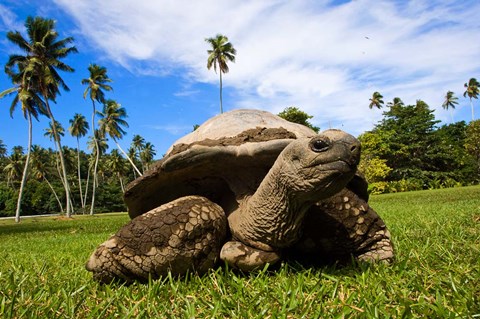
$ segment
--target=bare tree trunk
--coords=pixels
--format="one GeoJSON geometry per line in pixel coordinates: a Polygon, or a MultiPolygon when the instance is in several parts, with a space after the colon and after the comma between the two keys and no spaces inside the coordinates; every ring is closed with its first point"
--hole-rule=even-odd
{"type": "Polygon", "coordinates": [[[46,105],[47,112],[52,123],[52,128],[54,135],[54,140],[57,146],[59,154],[61,164],[63,179],[61,179],[63,183],[65,189],[66,203],[66,217],[71,218],[71,209],[70,205],[71,201],[70,198],[70,194],[67,175],[66,168],[64,160],[63,152],[60,140],[60,136],[59,136],[55,126],[55,120],[48,103],[48,98],[47,94],[43,94],[46,105]]]}
{"type": "Polygon", "coordinates": [[[60,211],[62,212],[64,211],[63,206],[55,190],[51,184],[45,176],[43,176],[43,178],[50,188],[59,205],[60,211]]]}
{"type": "Polygon", "coordinates": [[[219,71],[220,75],[220,112],[222,115],[223,111],[222,96],[222,71],[220,67],[220,73],[219,71]]]}
{"type": "Polygon", "coordinates": [[[81,168],[80,163],[81,165],[80,158],[79,139],[77,136],[77,172],[78,178],[79,190],[81,202],[81,207],[83,208],[85,207],[85,203],[83,201],[82,185],[81,180],[81,168]]]}
{"type": "Polygon", "coordinates": [[[142,174],[139,170],[135,165],[134,163],[129,157],[124,150],[120,147],[119,143],[115,140],[114,140],[117,146],[122,153],[127,159],[131,164],[132,166],[139,175],[140,176],[142,176],[142,174]]]}
{"type": "Polygon", "coordinates": [[[94,171],[92,183],[92,198],[90,211],[90,215],[93,215],[94,213],[95,197],[96,192],[96,188],[98,185],[98,179],[97,172],[99,159],[99,155],[98,142],[96,142],[96,149],[97,147],[96,154],[96,158],[94,167],[94,171]]]}
{"type": "Polygon", "coordinates": [[[474,121],[474,110],[473,105],[472,98],[470,98],[471,109],[472,117],[472,121],[474,121]]]}
{"type": "Polygon", "coordinates": [[[85,195],[83,199],[83,204],[85,208],[86,206],[86,204],[88,196],[88,188],[90,176],[90,168],[89,166],[87,174],[87,178],[85,188],[85,195]]]}
{"type": "Polygon", "coordinates": [[[90,210],[90,215],[94,215],[95,196],[95,192],[98,181],[97,178],[97,172],[100,153],[99,146],[97,138],[95,134],[95,113],[96,113],[94,100],[92,99],[93,112],[92,113],[92,129],[93,135],[96,151],[96,157],[94,167],[92,186],[92,198],[90,210]]]}
{"type": "Polygon", "coordinates": [[[95,108],[95,103],[93,99],[92,98],[93,111],[92,116],[92,120],[93,136],[95,144],[96,152],[96,158],[95,160],[92,184],[92,198],[90,210],[90,215],[93,215],[94,213],[95,200],[96,188],[98,185],[97,171],[100,154],[99,145],[97,138],[95,134],[95,119],[94,119],[96,111],[95,108]]]}
{"type": "Polygon", "coordinates": [[[121,187],[122,193],[126,192],[125,191],[124,185],[123,182],[122,177],[119,172],[118,174],[117,172],[117,175],[119,179],[121,187]]]}
{"type": "Polygon", "coordinates": [[[26,183],[28,172],[29,163],[31,150],[32,140],[32,124],[31,115],[28,111],[27,113],[28,121],[28,135],[29,133],[28,142],[28,146],[26,159],[21,182],[17,202],[17,204],[15,216],[15,222],[18,223],[20,222],[20,213],[24,187],[26,183]]]}

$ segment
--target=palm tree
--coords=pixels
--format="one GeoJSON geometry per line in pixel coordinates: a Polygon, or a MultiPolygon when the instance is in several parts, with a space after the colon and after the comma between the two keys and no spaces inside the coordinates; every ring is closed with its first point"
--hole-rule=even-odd
{"type": "Polygon", "coordinates": [[[142,166],[144,167],[144,172],[149,169],[149,165],[153,160],[153,159],[156,154],[156,152],[152,143],[148,142],[146,142],[144,146],[144,147],[140,153],[140,158],[142,162],[142,166]]]}
{"type": "Polygon", "coordinates": [[[116,144],[119,149],[131,164],[131,165],[141,177],[142,173],[138,169],[134,163],[120,146],[118,140],[122,138],[126,133],[121,127],[128,127],[128,123],[123,119],[127,117],[125,108],[124,108],[114,100],[108,100],[104,105],[103,111],[101,114],[102,118],[99,120],[100,130],[103,136],[109,135],[116,144]]]}
{"type": "Polygon", "coordinates": [[[207,50],[208,56],[207,65],[207,69],[210,70],[212,65],[216,74],[217,70],[217,65],[219,70],[220,84],[220,113],[223,113],[222,96],[222,73],[229,73],[229,68],[227,62],[235,62],[236,51],[232,44],[229,41],[227,36],[221,34],[217,34],[216,37],[208,38],[204,40],[211,45],[211,49],[207,50]]]}
{"type": "Polygon", "coordinates": [[[384,104],[383,97],[380,93],[376,91],[376,92],[373,93],[372,98],[371,98],[368,100],[372,102],[369,104],[369,108],[372,109],[373,107],[377,107],[378,109],[382,108],[383,104],[384,104]]]}
{"type": "Polygon", "coordinates": [[[89,125],[86,119],[83,115],[76,113],[73,118],[74,119],[69,120],[70,125],[69,130],[70,134],[77,139],[77,170],[79,189],[80,196],[81,202],[81,207],[83,208],[85,207],[85,203],[83,200],[81,176],[80,154],[79,139],[87,134],[89,127],[89,125]]]}
{"type": "Polygon", "coordinates": [[[49,127],[43,130],[45,131],[44,136],[49,138],[50,140],[54,140],[60,138],[58,137],[63,136],[65,135],[63,126],[57,121],[54,122],[54,125],[53,126],[51,121],[49,124],[49,127]]]}
{"type": "MultiPolygon", "coordinates": [[[[88,68],[90,75],[88,79],[82,79],[81,83],[87,86],[85,90],[83,96],[85,100],[88,94],[92,102],[93,110],[91,120],[91,126],[94,133],[96,132],[95,123],[95,118],[96,110],[95,101],[102,103],[105,103],[105,95],[104,91],[111,91],[112,87],[106,83],[113,82],[107,75],[107,69],[96,64],[90,64],[88,68]]],[[[99,157],[102,152],[96,152],[97,158],[96,156],[94,167],[94,180],[92,194],[92,201],[90,214],[93,214],[94,209],[95,197],[95,184],[98,167],[99,157]]],[[[95,134],[93,134],[94,143],[97,148],[99,147],[95,134]]]]}
{"type": "Polygon", "coordinates": [[[472,116],[472,122],[474,119],[474,110],[473,105],[472,98],[478,99],[478,96],[480,92],[479,89],[480,83],[475,79],[477,78],[471,78],[468,83],[465,83],[464,86],[466,90],[463,95],[464,97],[468,96],[470,100],[472,116]]]}
{"type": "Polygon", "coordinates": [[[24,155],[24,148],[22,146],[18,145],[13,147],[12,148],[11,154],[17,154],[24,155]]]}
{"type": "Polygon", "coordinates": [[[387,106],[392,108],[393,107],[404,106],[404,102],[399,97],[395,97],[392,102],[388,102],[387,105],[387,106]]]}
{"type": "MultiPolygon", "coordinates": [[[[11,55],[5,67],[8,70],[12,70],[16,66],[23,71],[23,79],[30,89],[42,95],[45,106],[45,112],[53,124],[55,120],[49,104],[49,100],[55,101],[56,97],[60,92],[59,87],[62,87],[65,91],[69,91],[68,87],[60,76],[57,70],[68,72],[72,72],[75,70],[60,60],[77,51],[74,46],[68,46],[73,42],[73,38],[69,37],[59,40],[58,35],[55,29],[55,21],[50,19],[46,19],[39,17],[27,17],[25,25],[27,31],[28,39],[25,39],[18,31],[6,33],[8,40],[15,44],[24,51],[27,55],[11,55]]],[[[62,170],[67,206],[66,214],[68,218],[71,216],[70,197],[66,169],[64,163],[61,141],[55,130],[55,125],[52,125],[53,133],[56,137],[54,140],[57,144],[62,170]]]]}
{"type": "MultiPolygon", "coordinates": [[[[454,92],[450,91],[448,91],[445,96],[445,99],[443,105],[442,103],[442,107],[446,110],[450,109],[448,108],[455,109],[455,105],[459,104],[458,103],[458,99],[455,95],[454,97],[454,92]]],[[[453,117],[453,113],[451,110],[450,112],[452,124],[454,122],[453,117]]]]}
{"type": "Polygon", "coordinates": [[[30,154],[32,143],[32,115],[38,122],[38,115],[44,112],[44,103],[34,91],[30,89],[28,84],[24,77],[24,71],[25,65],[21,64],[18,64],[18,72],[16,72],[11,68],[6,68],[6,73],[12,80],[15,86],[0,93],[0,98],[16,93],[10,108],[10,116],[13,117],[13,113],[19,101],[21,104],[21,109],[24,117],[28,122],[28,141],[27,154],[23,171],[17,202],[15,217],[16,223],[20,222],[20,213],[23,193],[27,178],[30,159],[30,154]]]}

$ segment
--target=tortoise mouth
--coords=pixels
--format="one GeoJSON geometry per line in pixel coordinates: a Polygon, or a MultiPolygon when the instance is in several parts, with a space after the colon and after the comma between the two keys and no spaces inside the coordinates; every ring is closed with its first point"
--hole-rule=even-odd
{"type": "Polygon", "coordinates": [[[326,163],[319,161],[315,161],[310,165],[306,168],[318,167],[321,171],[336,171],[340,173],[346,173],[351,172],[356,170],[357,166],[357,161],[349,161],[342,159],[326,163]]]}

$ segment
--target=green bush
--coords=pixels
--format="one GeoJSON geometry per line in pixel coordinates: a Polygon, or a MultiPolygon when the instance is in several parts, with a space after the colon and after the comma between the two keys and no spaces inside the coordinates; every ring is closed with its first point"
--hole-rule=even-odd
{"type": "Polygon", "coordinates": [[[16,192],[10,187],[5,184],[7,183],[0,183],[0,217],[3,217],[12,216],[15,214],[15,210],[17,197],[16,192]]]}

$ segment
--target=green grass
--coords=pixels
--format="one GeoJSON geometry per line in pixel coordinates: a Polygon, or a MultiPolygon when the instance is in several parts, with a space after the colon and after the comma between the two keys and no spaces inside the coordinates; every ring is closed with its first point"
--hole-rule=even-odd
{"type": "Polygon", "coordinates": [[[24,219],[19,225],[10,220],[0,220],[0,318],[319,318],[480,318],[480,186],[460,188],[373,196],[370,203],[383,217],[390,229],[396,246],[397,260],[393,265],[354,266],[307,269],[297,265],[284,264],[274,271],[265,270],[243,275],[222,267],[202,276],[191,275],[181,279],[169,277],[146,284],[134,284],[130,286],[100,285],[92,281],[91,274],[84,270],[84,263],[95,248],[129,219],[126,214],[112,214],[90,217],[79,216],[71,220],[50,218],[24,219]]]}

